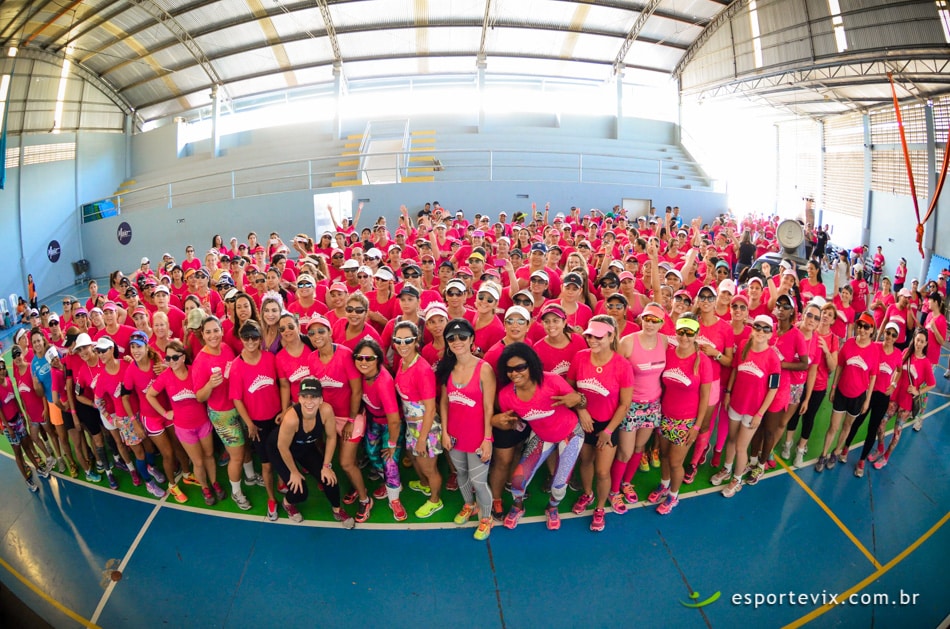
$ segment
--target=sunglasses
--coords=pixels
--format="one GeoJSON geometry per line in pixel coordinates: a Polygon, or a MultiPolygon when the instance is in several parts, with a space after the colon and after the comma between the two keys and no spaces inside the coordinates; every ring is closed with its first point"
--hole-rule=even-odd
{"type": "Polygon", "coordinates": [[[108,353],[112,351],[112,349],[102,349],[96,348],[94,351],[98,354],[104,354],[108,353]]]}
{"type": "Polygon", "coordinates": [[[523,299],[516,299],[512,301],[516,305],[528,307],[532,307],[532,304],[530,300],[521,298],[523,299]]]}
{"type": "Polygon", "coordinates": [[[420,274],[413,272],[409,272],[411,273],[404,273],[403,277],[406,279],[416,279],[420,277],[420,274]]]}
{"type": "Polygon", "coordinates": [[[353,357],[355,362],[374,362],[378,360],[378,357],[375,355],[356,355],[353,357]]]}
{"type": "Polygon", "coordinates": [[[509,325],[526,325],[529,321],[525,319],[520,317],[510,317],[505,319],[505,323],[509,325]]]}
{"type": "Polygon", "coordinates": [[[64,307],[68,307],[71,303],[70,301],[63,301],[62,304],[64,307]]]}
{"type": "Polygon", "coordinates": [[[311,337],[318,335],[324,335],[330,332],[325,328],[316,328],[308,331],[308,336],[311,337]]]}
{"type": "Polygon", "coordinates": [[[793,308],[794,307],[790,304],[786,303],[777,303],[776,307],[783,310],[792,310],[793,308]]]}
{"type": "Polygon", "coordinates": [[[298,289],[305,288],[313,288],[313,284],[308,282],[304,282],[302,283],[298,283],[297,286],[298,289]]]}
{"type": "Polygon", "coordinates": [[[682,302],[691,303],[691,301],[689,298],[682,296],[677,296],[673,298],[675,302],[682,302]]]}
{"type": "Polygon", "coordinates": [[[241,338],[242,342],[247,343],[253,341],[257,341],[257,342],[261,341],[261,337],[259,336],[242,336],[241,338]]]}
{"type": "Polygon", "coordinates": [[[469,341],[473,336],[469,334],[452,334],[445,337],[447,343],[461,342],[465,342],[469,341]]]}
{"type": "Polygon", "coordinates": [[[185,356],[182,354],[178,354],[176,355],[167,355],[166,358],[166,362],[176,362],[185,356]]]}
{"type": "Polygon", "coordinates": [[[266,281],[263,279],[258,279],[253,281],[256,284],[265,284],[266,281]]]}
{"type": "Polygon", "coordinates": [[[53,320],[55,321],[50,321],[49,324],[51,326],[58,326],[60,325],[59,321],[57,321],[53,320]]]}
{"type": "Polygon", "coordinates": [[[280,326],[278,329],[280,333],[283,333],[287,331],[292,331],[296,330],[296,326],[292,325],[287,325],[289,326],[280,326]]]}
{"type": "Polygon", "coordinates": [[[873,328],[873,326],[865,323],[857,323],[856,326],[858,329],[865,330],[869,330],[873,328]]]}
{"type": "Polygon", "coordinates": [[[345,257],[342,255],[334,255],[333,254],[332,259],[342,259],[345,257]]]}
{"type": "Polygon", "coordinates": [[[811,313],[805,313],[804,317],[809,320],[813,320],[817,321],[820,320],[820,315],[816,315],[811,313]]]}
{"type": "Polygon", "coordinates": [[[485,294],[479,294],[478,296],[478,300],[481,301],[485,301],[491,304],[496,302],[494,301],[496,301],[492,296],[485,294]]]}
{"type": "Polygon", "coordinates": [[[424,260],[423,262],[422,260],[422,265],[434,265],[434,261],[428,260],[424,260]]]}
{"type": "Polygon", "coordinates": [[[617,288],[619,284],[612,282],[606,282],[601,284],[601,288],[613,289],[617,288]]]}
{"type": "Polygon", "coordinates": [[[748,307],[743,304],[734,304],[730,306],[732,310],[748,310],[748,307]]]}
{"type": "Polygon", "coordinates": [[[897,338],[899,337],[899,333],[892,331],[887,331],[883,334],[888,337],[897,338]]]}
{"type": "Polygon", "coordinates": [[[689,338],[695,337],[698,332],[688,328],[683,328],[675,331],[678,336],[685,336],[689,338]]]}
{"type": "Polygon", "coordinates": [[[524,362],[526,363],[522,363],[515,365],[509,365],[505,368],[508,373],[520,373],[525,371],[529,369],[528,363],[524,362]]]}
{"type": "MultiPolygon", "coordinates": [[[[369,276],[364,274],[363,275],[359,275],[356,277],[360,280],[363,280],[368,279],[369,276]]],[[[308,286],[309,288],[309,285],[305,285],[308,286]]],[[[302,286],[297,286],[300,287],[302,286]]]]}
{"type": "Polygon", "coordinates": [[[660,318],[652,316],[642,316],[641,318],[642,322],[646,323],[655,324],[659,324],[664,321],[660,318]]]}
{"type": "Polygon", "coordinates": [[[706,302],[710,301],[714,301],[716,299],[716,295],[704,294],[703,295],[699,295],[697,298],[698,301],[706,302]]]}
{"type": "Polygon", "coordinates": [[[393,344],[398,346],[401,345],[410,345],[416,342],[416,337],[406,337],[404,338],[393,338],[392,341],[393,344]]]}
{"type": "Polygon", "coordinates": [[[449,297],[459,297],[463,295],[463,293],[459,291],[447,291],[446,295],[449,297]]]}
{"type": "Polygon", "coordinates": [[[349,307],[349,306],[345,308],[346,313],[350,314],[354,313],[359,314],[364,314],[368,309],[361,307],[349,307]]]}
{"type": "Polygon", "coordinates": [[[761,332],[772,333],[772,327],[761,324],[754,324],[752,327],[754,331],[761,332]]]}
{"type": "Polygon", "coordinates": [[[543,278],[534,277],[536,278],[531,278],[530,281],[532,283],[548,283],[548,280],[544,280],[543,278]]]}

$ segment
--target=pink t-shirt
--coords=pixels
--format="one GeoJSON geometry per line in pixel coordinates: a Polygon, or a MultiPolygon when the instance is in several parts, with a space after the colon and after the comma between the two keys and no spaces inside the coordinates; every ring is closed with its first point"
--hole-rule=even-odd
{"type": "Polygon", "coordinates": [[[277,375],[279,380],[287,380],[290,385],[290,394],[292,403],[296,403],[298,399],[299,393],[300,381],[310,375],[309,360],[312,351],[308,346],[304,345],[299,356],[295,357],[290,354],[286,348],[282,348],[276,356],[276,367],[277,375]]]}
{"type": "Polygon", "coordinates": [[[4,377],[0,383],[0,408],[2,408],[4,418],[9,421],[20,413],[16,397],[15,388],[13,384],[13,380],[8,377],[4,377]]]}
{"type": "MultiPolygon", "coordinates": [[[[367,417],[378,424],[388,424],[387,414],[399,414],[399,406],[396,395],[394,380],[385,367],[380,365],[378,376],[371,381],[364,378],[362,382],[362,399],[366,409],[367,417]]],[[[390,435],[391,440],[397,435],[390,435]]]]}
{"type": "Polygon", "coordinates": [[[42,421],[43,409],[43,396],[33,389],[33,374],[28,364],[21,374],[15,366],[11,366],[10,371],[14,376],[19,394],[25,411],[29,417],[29,420],[38,422],[42,421]]]}
{"type": "MultiPolygon", "coordinates": [[[[883,344],[879,343],[880,346],[879,355],[880,360],[874,390],[876,392],[885,393],[891,383],[893,375],[900,367],[902,359],[902,353],[898,348],[893,348],[890,354],[886,354],[883,349],[883,344]]],[[[898,388],[895,387],[895,393],[898,388]]]]}
{"type": "Polygon", "coordinates": [[[855,338],[850,338],[844,344],[839,353],[838,360],[838,368],[840,375],[838,380],[837,389],[843,395],[850,398],[855,398],[866,393],[870,390],[870,378],[876,375],[875,367],[879,360],[880,346],[874,342],[865,347],[859,347],[855,338]]]}
{"type": "MultiPolygon", "coordinates": [[[[129,391],[133,400],[137,402],[140,416],[151,418],[157,418],[157,414],[148,401],[146,395],[148,388],[152,385],[156,378],[151,368],[143,371],[134,363],[130,363],[125,372],[123,383],[123,387],[124,391],[129,391]]],[[[167,396],[163,395],[159,396],[159,401],[163,407],[168,408],[168,403],[167,396]]]]}
{"type": "Polygon", "coordinates": [[[553,406],[553,397],[571,394],[573,390],[563,377],[550,372],[544,374],[543,383],[538,386],[532,398],[527,401],[520,399],[514,389],[514,385],[510,383],[499,392],[499,406],[502,412],[513,411],[532,428],[539,438],[546,442],[557,443],[571,435],[578,422],[577,415],[564,405],[553,406]]]}
{"type": "MultiPolygon", "coordinates": [[[[808,346],[801,331],[797,327],[793,327],[783,334],[773,334],[772,341],[772,346],[778,354],[780,362],[798,362],[802,360],[808,361],[808,346]]],[[[807,374],[807,370],[795,372],[781,369],[779,386],[775,397],[768,410],[772,412],[778,412],[786,409],[790,399],[791,385],[794,376],[798,374],[807,374]]]]}
{"type": "Polygon", "coordinates": [[[815,333],[818,358],[818,367],[814,389],[816,391],[820,391],[827,390],[828,382],[830,375],[828,370],[826,358],[817,339],[823,337],[830,353],[836,354],[839,349],[839,341],[837,336],[832,332],[824,336],[820,336],[817,332],[815,333]]]}
{"type": "Polygon", "coordinates": [[[135,331],[135,328],[127,325],[119,325],[115,333],[110,333],[105,329],[100,330],[93,336],[93,340],[97,340],[103,336],[109,336],[113,341],[119,350],[120,358],[128,353],[130,334],[135,331]]]}
{"type": "Polygon", "coordinates": [[[603,422],[611,420],[619,404],[620,390],[624,388],[632,388],[634,383],[633,370],[629,362],[619,354],[614,352],[607,364],[601,367],[595,367],[591,362],[591,349],[578,353],[569,370],[567,379],[576,383],[576,389],[587,397],[587,409],[593,420],[603,422]]]}
{"type": "Polygon", "coordinates": [[[437,389],[435,375],[431,365],[420,355],[413,364],[407,368],[398,369],[395,378],[396,391],[402,404],[404,417],[421,418],[424,413],[424,406],[422,402],[426,400],[435,400],[437,396],[437,389]]]}
{"type": "Polygon", "coordinates": [[[492,319],[491,323],[475,330],[473,349],[473,353],[485,353],[496,343],[502,339],[505,335],[504,324],[496,317],[492,319]]]}
{"type": "Polygon", "coordinates": [[[776,376],[775,381],[776,387],[781,369],[779,357],[776,351],[771,346],[760,352],[752,351],[751,346],[746,359],[741,359],[745,344],[736,352],[736,373],[732,388],[730,407],[737,413],[743,415],[753,415],[759,412],[763,400],[768,392],[771,377],[776,376]]]}
{"type": "Polygon", "coordinates": [[[629,361],[633,370],[634,380],[632,401],[640,403],[653,402],[659,400],[662,394],[661,376],[666,365],[668,339],[667,335],[658,335],[656,346],[650,350],[644,349],[640,343],[641,334],[637,334],[632,337],[632,350],[629,361]]]}
{"type": "Polygon", "coordinates": [[[367,319],[367,321],[362,331],[351,338],[347,338],[347,329],[348,321],[345,317],[334,322],[331,333],[334,342],[344,345],[352,350],[364,339],[370,339],[375,341],[382,346],[383,344],[380,335],[367,319]]]}
{"type": "Polygon", "coordinates": [[[925,326],[928,334],[927,357],[932,364],[938,364],[942,345],[938,343],[934,334],[931,330],[931,327],[935,328],[945,340],[947,335],[947,318],[943,315],[938,313],[930,312],[925,320],[925,326]]]}
{"type": "Polygon", "coordinates": [[[334,345],[334,352],[329,362],[323,364],[318,352],[311,353],[308,359],[308,364],[311,375],[319,379],[322,385],[324,401],[331,405],[336,416],[341,417],[350,417],[351,391],[351,381],[355,380],[359,381],[361,377],[352,360],[352,352],[349,348],[339,345],[334,345]]]}
{"type": "Polygon", "coordinates": [[[804,371],[794,371],[790,373],[791,381],[791,385],[804,385],[807,381],[807,376],[810,368],[816,359],[817,335],[813,333],[810,339],[805,339],[802,333],[802,338],[805,344],[805,356],[809,365],[804,371]]]}
{"type": "MultiPolygon", "coordinates": [[[[732,347],[733,343],[733,334],[731,324],[721,319],[717,319],[712,325],[704,325],[700,320],[700,330],[695,339],[698,345],[711,345],[719,352],[723,352],[728,348],[732,347]]],[[[721,376],[721,366],[718,361],[713,361],[712,367],[713,373],[713,380],[718,380],[721,376]]]]}
{"type": "Polygon", "coordinates": [[[814,297],[820,297],[823,299],[827,300],[827,288],[820,282],[811,283],[808,278],[804,278],[799,282],[799,286],[802,302],[806,303],[814,297]]]}
{"type": "Polygon", "coordinates": [[[246,407],[250,419],[257,421],[274,420],[281,410],[281,405],[276,364],[276,358],[269,352],[262,352],[259,361],[254,365],[249,364],[241,357],[236,358],[231,364],[231,370],[228,384],[229,388],[229,397],[233,400],[240,400],[246,407]]]}
{"type": "Polygon", "coordinates": [[[677,355],[675,346],[669,346],[665,352],[665,362],[661,376],[664,391],[662,397],[662,415],[675,419],[696,419],[699,407],[701,385],[714,382],[712,360],[700,352],[694,352],[685,358],[681,358],[677,355]],[[697,365],[697,354],[699,359],[697,365]]]}
{"type": "Polygon", "coordinates": [[[229,391],[229,381],[232,364],[235,358],[233,350],[222,342],[219,355],[214,355],[204,350],[197,353],[191,368],[197,392],[211,380],[212,369],[219,368],[225,380],[221,384],[213,389],[207,403],[209,409],[218,412],[225,412],[235,408],[229,391]]]}
{"type": "Polygon", "coordinates": [[[484,397],[480,382],[481,370],[490,368],[484,361],[479,360],[469,381],[462,386],[458,386],[450,375],[446,384],[448,403],[448,434],[456,440],[454,448],[461,452],[474,453],[480,446],[485,436],[485,418],[484,397]]]}
{"type": "Polygon", "coordinates": [[[563,376],[567,374],[574,356],[579,352],[589,349],[581,334],[571,334],[569,344],[562,348],[555,348],[548,343],[545,336],[532,345],[541,360],[544,371],[554,373],[563,376]]]}
{"type": "Polygon", "coordinates": [[[205,404],[198,402],[195,393],[197,389],[194,384],[191,371],[188,371],[184,380],[178,378],[172,369],[166,369],[151,385],[153,390],[158,393],[165,392],[168,396],[173,414],[173,422],[176,428],[192,430],[198,429],[210,421],[205,404]]]}
{"type": "Polygon", "coordinates": [[[109,373],[107,369],[103,366],[98,370],[98,374],[95,379],[94,394],[96,402],[104,401],[106,413],[113,414],[119,417],[126,417],[127,414],[121,400],[122,387],[127,367],[127,363],[120,361],[118,370],[115,374],[109,373]]]}
{"type": "Polygon", "coordinates": [[[904,364],[904,368],[901,374],[899,382],[892,397],[900,408],[907,411],[912,409],[914,395],[909,394],[908,389],[911,385],[919,389],[925,386],[936,386],[932,364],[927,357],[919,358],[913,355],[904,364]]]}

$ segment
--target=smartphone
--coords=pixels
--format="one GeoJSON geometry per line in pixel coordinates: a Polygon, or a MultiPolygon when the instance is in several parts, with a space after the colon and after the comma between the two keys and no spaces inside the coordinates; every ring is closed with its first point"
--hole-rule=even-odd
{"type": "Polygon", "coordinates": [[[500,269],[505,268],[507,260],[503,259],[496,259],[494,263],[496,267],[500,269]]]}

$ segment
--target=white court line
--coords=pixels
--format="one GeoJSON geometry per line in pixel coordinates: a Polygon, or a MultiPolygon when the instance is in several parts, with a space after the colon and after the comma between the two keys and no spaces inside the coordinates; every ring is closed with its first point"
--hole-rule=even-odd
{"type": "MultiPolygon", "coordinates": [[[[155,506],[143,525],[117,568],[120,573],[124,573],[126,567],[137,547],[159,511],[167,500],[168,494],[166,494],[155,506]]],[[[117,582],[110,579],[108,584],[90,620],[91,623],[96,624],[114,589],[117,582]]]]}

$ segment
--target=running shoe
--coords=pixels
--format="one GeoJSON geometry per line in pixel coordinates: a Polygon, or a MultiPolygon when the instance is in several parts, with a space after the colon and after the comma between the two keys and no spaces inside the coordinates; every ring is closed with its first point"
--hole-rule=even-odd
{"type": "Polygon", "coordinates": [[[649,494],[647,499],[649,503],[656,504],[662,501],[669,493],[669,486],[665,486],[661,483],[649,494]]]}
{"type": "Polygon", "coordinates": [[[56,461],[56,463],[58,467],[58,472],[62,474],[66,472],[66,465],[65,461],[63,457],[59,457],[56,461]]]}
{"type": "Polygon", "coordinates": [[[422,484],[420,480],[412,480],[414,481],[409,481],[408,486],[411,490],[421,493],[426,496],[431,496],[431,488],[422,484]]]}
{"type": "Polygon", "coordinates": [[[879,458],[875,461],[873,465],[874,469],[879,470],[883,468],[888,464],[889,457],[886,453],[885,455],[879,458]]]}
{"type": "Polygon", "coordinates": [[[874,463],[880,457],[884,454],[885,450],[882,443],[877,449],[871,452],[867,459],[869,463],[874,463]]]}
{"type": "Polygon", "coordinates": [[[705,463],[706,458],[711,448],[710,444],[707,443],[697,461],[696,467],[705,463]]]}
{"type": "Polygon", "coordinates": [[[68,469],[69,471],[69,476],[74,479],[77,479],[79,475],[78,470],[75,466],[70,465],[68,469]]]}
{"type": "Polygon", "coordinates": [[[505,514],[504,515],[502,500],[500,499],[493,499],[492,504],[491,514],[494,521],[499,523],[503,521],[505,514]]]}
{"type": "Polygon", "coordinates": [[[590,505],[594,502],[594,494],[581,494],[577,499],[572,508],[572,513],[579,515],[585,512],[590,505]]]}
{"type": "Polygon", "coordinates": [[[760,479],[764,474],[765,470],[763,465],[756,465],[744,479],[745,484],[752,486],[757,484],[760,479]]]}
{"type": "Polygon", "coordinates": [[[835,467],[837,463],[837,459],[833,451],[832,453],[825,457],[825,468],[830,471],[835,467]]]}
{"type": "Polygon", "coordinates": [[[923,417],[919,414],[914,420],[913,426],[913,430],[918,433],[922,428],[923,417]]]}
{"type": "Polygon", "coordinates": [[[512,505],[508,513],[504,519],[504,524],[505,528],[512,529],[516,528],[517,525],[524,513],[524,509],[520,508],[516,505],[512,505]]]}
{"type": "Polygon", "coordinates": [[[374,503],[372,498],[368,498],[365,502],[360,501],[355,518],[357,523],[364,523],[369,519],[372,509],[374,503]]]}
{"type": "Polygon", "coordinates": [[[731,498],[742,489],[743,484],[741,478],[734,477],[727,486],[722,489],[722,495],[726,498],[731,498]]]}
{"type": "Polygon", "coordinates": [[[187,502],[187,497],[178,486],[177,484],[169,485],[169,493],[175,498],[177,502],[182,503],[187,502]]]}
{"type": "Polygon", "coordinates": [[[644,472],[648,472],[650,469],[650,452],[645,452],[642,457],[640,461],[639,467],[639,471],[644,472]]]}
{"type": "Polygon", "coordinates": [[[36,471],[39,476],[44,479],[49,479],[50,473],[47,468],[46,464],[40,464],[36,466],[36,471]]]}
{"type": "Polygon", "coordinates": [[[118,490],[119,485],[115,477],[113,472],[110,470],[106,472],[107,478],[110,488],[114,490],[118,490]]]}
{"type": "Polygon", "coordinates": [[[474,504],[465,504],[457,515],[453,518],[453,522],[457,525],[463,525],[476,513],[476,509],[474,504]]]}
{"type": "Polygon", "coordinates": [[[711,465],[713,468],[717,468],[721,465],[722,452],[718,450],[715,450],[713,455],[711,465]]]}
{"type": "Polygon", "coordinates": [[[723,468],[711,477],[710,481],[713,486],[719,486],[728,479],[731,475],[731,470],[725,469],[727,468],[723,468]]]}
{"type": "Polygon", "coordinates": [[[601,508],[594,508],[592,519],[590,526],[590,530],[594,532],[599,532],[604,530],[605,526],[605,509],[601,508]]]}
{"type": "Polygon", "coordinates": [[[379,470],[375,468],[371,468],[367,475],[368,479],[371,481],[377,481],[383,479],[384,477],[383,473],[379,470]]]}
{"type": "Polygon", "coordinates": [[[157,498],[162,499],[165,495],[165,491],[153,480],[149,480],[146,484],[147,491],[157,498]]]}
{"type": "Polygon", "coordinates": [[[166,483],[166,478],[164,474],[152,465],[148,465],[147,470],[156,483],[166,483]]]}
{"type": "Polygon", "coordinates": [[[619,492],[610,495],[609,498],[612,510],[616,514],[621,515],[627,513],[627,506],[621,494],[619,492]]]}
{"type": "Polygon", "coordinates": [[[216,502],[215,497],[210,488],[203,487],[201,490],[205,503],[209,506],[213,506],[216,502]]]}
{"type": "Polygon", "coordinates": [[[282,505],[287,513],[290,520],[296,523],[300,523],[304,521],[304,519],[302,515],[296,507],[296,506],[290,503],[284,498],[282,505]]]}
{"type": "Polygon", "coordinates": [[[223,500],[226,496],[225,490],[221,486],[218,482],[214,482],[212,486],[216,499],[219,501],[223,500]]]}
{"type": "Polygon", "coordinates": [[[652,468],[660,468],[660,462],[659,453],[658,449],[653,449],[650,453],[650,464],[652,468]]]}
{"type": "Polygon", "coordinates": [[[766,462],[764,467],[766,471],[769,471],[776,468],[777,464],[775,460],[773,460],[775,459],[770,457],[768,461],[766,462]]]}
{"type": "Polygon", "coordinates": [[[815,465],[815,472],[820,473],[824,470],[826,465],[825,456],[821,455],[818,459],[815,465]]]}
{"type": "Polygon", "coordinates": [[[225,450],[218,459],[217,463],[218,467],[226,467],[230,461],[230,457],[229,453],[225,450]]]}
{"type": "Polygon", "coordinates": [[[797,468],[804,466],[804,457],[806,453],[806,449],[797,449],[796,452],[795,459],[793,465],[797,468]]]}
{"type": "Polygon", "coordinates": [[[791,454],[792,443],[791,441],[787,441],[783,443],[783,448],[781,453],[781,457],[787,460],[790,458],[791,454]]]}
{"type": "Polygon", "coordinates": [[[268,500],[267,507],[267,512],[266,517],[268,521],[278,521],[278,507],[276,501],[272,500],[268,500]]]}
{"type": "Polygon", "coordinates": [[[674,497],[669,494],[664,502],[657,506],[656,512],[661,515],[667,515],[678,505],[679,501],[678,497],[674,497]]]}
{"type": "Polygon", "coordinates": [[[100,474],[104,473],[105,469],[103,463],[96,461],[95,468],[96,466],[96,471],[100,474]]]}
{"type": "Polygon", "coordinates": [[[245,479],[245,484],[249,486],[259,486],[263,487],[265,484],[263,477],[260,475],[255,473],[254,475],[250,476],[245,479]]]}
{"type": "Polygon", "coordinates": [[[356,502],[358,498],[358,491],[355,489],[353,489],[343,497],[342,502],[347,505],[352,504],[356,502]]]}
{"type": "Polygon", "coordinates": [[[427,500],[415,511],[415,515],[417,518],[424,519],[428,518],[433,514],[443,508],[443,502],[440,500],[434,503],[428,500],[427,500]]]}
{"type": "Polygon", "coordinates": [[[844,448],[837,456],[837,461],[842,464],[846,463],[847,459],[848,452],[848,448],[844,448]]]}
{"type": "Polygon", "coordinates": [[[558,530],[561,524],[558,508],[555,506],[549,506],[545,511],[546,519],[546,523],[548,530],[558,530]]]}
{"type": "Polygon", "coordinates": [[[39,492],[39,488],[31,473],[25,480],[30,492],[35,493],[39,492]]]}
{"type": "Polygon", "coordinates": [[[288,488],[286,484],[283,480],[284,479],[279,479],[278,482],[278,491],[279,493],[284,494],[288,493],[288,488]]]}
{"type": "Polygon", "coordinates": [[[482,541],[488,538],[490,534],[493,525],[492,518],[484,518],[479,521],[479,524],[474,533],[473,537],[475,540],[482,541]]]}
{"type": "Polygon", "coordinates": [[[631,484],[625,484],[621,486],[621,491],[624,497],[628,504],[633,505],[639,501],[638,496],[633,485],[631,484]]]}
{"type": "Polygon", "coordinates": [[[448,477],[445,487],[447,491],[457,491],[459,487],[458,484],[457,474],[453,472],[448,477]]]}
{"type": "Polygon", "coordinates": [[[390,508],[396,521],[404,521],[408,518],[406,510],[399,500],[393,500],[389,502],[390,508]]]}
{"type": "Polygon", "coordinates": [[[142,480],[140,476],[136,470],[132,470],[129,472],[131,477],[133,485],[137,487],[142,485],[142,480]]]}
{"type": "Polygon", "coordinates": [[[388,494],[386,485],[382,484],[374,490],[373,494],[373,498],[377,500],[382,500],[386,498],[388,494]]]}
{"type": "Polygon", "coordinates": [[[864,474],[865,468],[865,460],[859,460],[855,468],[854,472],[854,476],[858,478],[862,478],[864,474]]]}
{"type": "Polygon", "coordinates": [[[129,467],[117,454],[113,458],[115,467],[125,472],[131,472],[129,467]]]}
{"type": "Polygon", "coordinates": [[[683,484],[692,484],[695,479],[697,471],[697,466],[688,463],[684,465],[684,471],[683,484]]]}
{"type": "Polygon", "coordinates": [[[84,472],[85,478],[88,482],[97,483],[101,481],[101,475],[90,468],[90,470],[84,472]]]}
{"type": "Polygon", "coordinates": [[[189,485],[200,486],[200,483],[192,472],[189,472],[182,474],[180,479],[184,484],[189,485]]]}
{"type": "MultiPolygon", "coordinates": [[[[568,488],[574,491],[582,491],[583,487],[581,482],[577,475],[573,474],[568,478],[568,488]]],[[[647,471],[650,469],[647,467],[647,471]]]]}
{"type": "Polygon", "coordinates": [[[232,493],[232,499],[236,504],[242,511],[247,511],[252,508],[251,504],[247,498],[243,493],[232,493]]]}
{"type": "Polygon", "coordinates": [[[339,522],[344,529],[353,529],[356,523],[354,519],[346,510],[341,507],[339,510],[333,512],[334,519],[339,522]]]}

